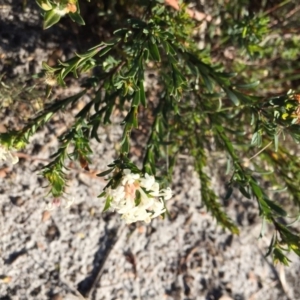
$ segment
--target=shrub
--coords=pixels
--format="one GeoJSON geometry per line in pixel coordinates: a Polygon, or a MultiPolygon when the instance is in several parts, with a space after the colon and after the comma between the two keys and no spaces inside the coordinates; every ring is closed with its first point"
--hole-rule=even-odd
{"type": "MultiPolygon", "coordinates": [[[[220,225],[237,234],[239,230],[232,220],[228,217],[212,187],[206,169],[214,164],[207,162],[213,150],[221,158],[227,160],[227,192],[224,199],[229,199],[236,188],[243,196],[257,201],[262,220],[273,225],[274,234],[267,254],[272,254],[274,261],[288,264],[287,252],[292,251],[300,255],[298,233],[287,220],[299,218],[300,190],[298,182],[300,178],[300,161],[296,154],[294,144],[300,142],[300,95],[293,88],[300,75],[293,71],[299,64],[298,50],[300,42],[299,35],[292,35],[296,27],[293,11],[297,1],[286,1],[271,7],[246,1],[218,1],[207,8],[213,15],[198,14],[202,20],[193,20],[195,8],[187,10],[184,4],[177,5],[176,1],[145,0],[127,1],[95,1],[89,4],[83,1],[71,0],[36,0],[43,13],[44,29],[50,28],[66,16],[79,25],[86,24],[81,14],[79,4],[87,8],[92,7],[97,19],[97,29],[106,33],[103,41],[65,61],[58,60],[56,66],[43,65],[43,71],[37,77],[44,79],[46,94],[46,105],[19,130],[11,130],[0,135],[1,140],[0,159],[16,159],[9,151],[22,149],[28,144],[29,138],[58,112],[67,109],[87,93],[90,99],[76,116],[73,125],[59,138],[61,145],[48,165],[44,166],[42,173],[49,183],[49,192],[55,199],[63,195],[67,183],[65,162],[67,158],[79,162],[83,168],[88,169],[92,153],[89,141],[94,138],[100,142],[98,128],[110,123],[115,110],[126,112],[122,122],[123,133],[117,159],[108,165],[108,170],[97,175],[111,176],[101,196],[106,200],[104,210],[113,209],[120,213],[127,222],[142,220],[149,222],[153,217],[166,214],[165,202],[173,195],[168,187],[172,177],[172,171],[178,155],[183,154],[193,157],[193,163],[201,182],[202,201],[220,225]],[[140,169],[131,161],[131,137],[133,133],[140,133],[140,123],[148,128],[147,140],[143,146],[143,163],[140,169]],[[81,85],[81,91],[61,101],[51,95],[56,86],[66,87],[66,78],[71,76],[77,78],[81,85]],[[157,89],[153,91],[154,99],[150,100],[145,74],[150,69],[157,79],[157,89]],[[290,197],[291,205],[286,208],[273,196],[281,191],[290,197]],[[273,190],[264,188],[266,182],[272,183],[273,190]],[[207,28],[201,31],[200,27],[206,24],[207,28]],[[147,120],[140,119],[142,115],[147,116],[147,120]],[[283,19],[289,11],[289,19],[283,19]],[[291,70],[285,66],[295,66],[291,70]]],[[[93,28],[91,24],[86,27],[87,32],[93,28]]]]}

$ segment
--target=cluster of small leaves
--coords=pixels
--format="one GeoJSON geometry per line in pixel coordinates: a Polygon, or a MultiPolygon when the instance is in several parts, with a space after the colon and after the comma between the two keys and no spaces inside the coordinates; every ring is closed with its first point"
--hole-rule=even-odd
{"type": "MultiPolygon", "coordinates": [[[[23,129],[18,132],[14,134],[13,142],[10,146],[14,147],[18,149],[24,148],[25,146],[29,142],[29,138],[34,135],[36,131],[51,119],[54,114],[65,109],[69,104],[74,103],[80,99],[85,93],[85,91],[81,91],[81,92],[69,97],[62,100],[51,103],[42,110],[35,118],[31,119],[28,123],[23,129]]],[[[9,136],[12,133],[8,133],[9,136]]]]}
{"type": "Polygon", "coordinates": [[[225,62],[228,68],[237,72],[239,77],[252,81],[261,80],[260,87],[256,92],[257,95],[268,95],[284,93],[291,88],[296,89],[299,83],[300,74],[295,70],[299,69],[299,61],[295,55],[298,51],[300,37],[297,24],[299,17],[298,0],[290,0],[278,2],[267,1],[255,2],[249,0],[241,1],[234,0],[228,1],[220,0],[215,3],[213,10],[217,16],[220,16],[221,20],[220,24],[215,24],[208,29],[212,38],[207,40],[207,45],[213,49],[215,55],[225,54],[225,62]],[[250,23],[249,29],[253,32],[252,37],[252,41],[249,41],[253,46],[255,51],[252,55],[245,48],[249,37],[242,38],[243,26],[236,25],[243,23],[250,23]],[[215,35],[219,30],[223,30],[219,43],[215,43],[215,35]],[[249,55],[244,55],[246,50],[249,55]],[[240,29],[235,31],[236,27],[240,29]]]}
{"type": "Polygon", "coordinates": [[[252,144],[258,146],[258,147],[262,146],[262,137],[266,136],[270,139],[274,139],[275,148],[276,152],[278,149],[279,137],[282,135],[288,134],[292,136],[296,142],[300,142],[299,119],[300,115],[299,114],[300,111],[299,96],[291,90],[285,95],[282,95],[271,98],[254,107],[253,108],[253,123],[255,123],[255,128],[254,133],[252,137],[252,144]]]}
{"type": "Polygon", "coordinates": [[[294,206],[298,208],[300,205],[300,192],[299,188],[300,170],[300,161],[299,157],[294,155],[287,149],[280,145],[277,152],[271,149],[266,149],[262,154],[263,158],[268,164],[276,166],[273,171],[269,176],[273,175],[273,178],[270,178],[271,182],[274,182],[275,187],[277,183],[277,185],[279,190],[287,191],[290,196],[291,200],[293,200],[289,206],[293,208],[290,208],[291,213],[295,214],[294,206]]]}
{"type": "Polygon", "coordinates": [[[259,44],[269,31],[268,26],[270,21],[268,17],[264,16],[256,16],[252,17],[246,16],[241,19],[243,20],[238,20],[234,19],[231,25],[227,30],[228,37],[226,38],[231,40],[231,43],[237,43],[238,47],[242,49],[245,49],[250,57],[255,57],[260,55],[263,50],[259,44]]]}
{"type": "MultiPolygon", "coordinates": [[[[20,131],[14,131],[0,135],[1,143],[18,149],[26,145],[30,137],[56,113],[76,103],[83,95],[88,94],[89,100],[75,117],[74,124],[60,138],[61,146],[53,156],[51,161],[43,170],[43,174],[48,180],[51,194],[56,198],[63,193],[67,184],[66,175],[66,159],[77,160],[84,169],[88,170],[92,151],[89,145],[90,138],[98,139],[98,128],[109,123],[115,110],[125,111],[119,158],[109,165],[109,169],[98,176],[112,175],[108,185],[114,187],[118,185],[123,169],[127,168],[136,174],[141,171],[129,160],[132,131],[139,128],[140,112],[143,111],[149,115],[152,123],[149,127],[148,139],[144,148],[143,171],[153,175],[170,176],[178,154],[184,153],[193,157],[195,169],[201,182],[201,193],[203,203],[220,224],[234,233],[238,233],[238,228],[223,210],[217,196],[211,187],[210,179],[208,175],[207,150],[213,147],[223,151],[228,158],[228,172],[231,176],[228,181],[226,198],[231,197],[233,190],[237,189],[246,197],[257,201],[260,214],[263,220],[273,224],[275,233],[271,242],[269,254],[273,255],[275,261],[287,263],[286,251],[293,251],[299,255],[300,238],[291,228],[280,221],[289,215],[277,201],[273,200],[262,186],[262,177],[243,164],[243,155],[258,151],[252,159],[254,166],[260,165],[260,159],[267,155],[269,166],[275,168],[280,163],[285,162],[274,174],[275,183],[280,179],[287,185],[287,190],[295,195],[300,195],[300,189],[292,180],[290,173],[300,176],[296,171],[297,163],[291,164],[292,156],[280,143],[283,136],[288,134],[300,143],[299,108],[298,94],[292,91],[280,96],[263,98],[253,95],[253,90],[259,85],[259,81],[243,83],[237,78],[239,74],[226,72],[223,65],[211,62],[211,57],[205,52],[199,50],[192,36],[194,23],[184,11],[184,7],[176,13],[157,1],[140,1],[146,5],[134,4],[145,13],[129,18],[125,25],[114,32],[113,37],[66,61],[58,61],[56,66],[51,67],[44,63],[44,76],[47,87],[47,97],[51,96],[51,91],[55,85],[65,86],[66,77],[72,75],[77,78],[85,72],[89,74],[82,86],[83,90],[75,95],[62,100],[53,100],[20,131]],[[145,70],[151,66],[155,70],[158,80],[159,92],[154,103],[148,100],[145,88],[145,70]],[[270,150],[269,145],[274,146],[274,151],[270,150]],[[162,167],[162,161],[167,162],[162,167]]],[[[234,19],[231,28],[227,34],[252,56],[260,51],[258,44],[267,32],[268,17],[258,17],[240,16],[234,19]]],[[[78,2],[73,0],[66,1],[36,0],[44,12],[44,27],[48,28],[57,23],[63,15],[68,14],[72,20],[82,24],[78,2]]]]}
{"type": "Polygon", "coordinates": [[[44,17],[44,21],[43,28],[45,29],[49,28],[60,21],[61,17],[65,16],[63,15],[68,15],[71,19],[73,21],[79,24],[80,25],[85,25],[85,23],[83,19],[80,14],[80,10],[78,1],[76,0],[36,0],[37,3],[44,12],[43,17],[44,17]]]}
{"type": "Polygon", "coordinates": [[[71,160],[79,161],[81,165],[84,169],[89,170],[88,164],[90,163],[89,156],[92,152],[90,147],[88,138],[89,128],[82,119],[78,119],[76,123],[64,134],[59,138],[61,145],[57,152],[52,155],[53,160],[47,165],[43,169],[43,175],[48,181],[50,186],[50,190],[49,192],[53,197],[57,197],[61,196],[65,189],[66,185],[66,175],[64,171],[67,167],[65,166],[65,162],[68,157],[71,160]],[[71,153],[70,151],[71,145],[73,148],[71,153]]]}

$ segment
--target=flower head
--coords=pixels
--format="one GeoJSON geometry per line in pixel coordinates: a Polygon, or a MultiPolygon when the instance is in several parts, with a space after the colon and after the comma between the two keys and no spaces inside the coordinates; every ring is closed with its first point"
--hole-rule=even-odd
{"type": "Polygon", "coordinates": [[[114,189],[110,187],[106,188],[105,193],[106,198],[108,198],[110,203],[110,209],[122,215],[122,218],[128,223],[132,223],[138,221],[142,221],[149,223],[154,218],[164,213],[166,210],[164,201],[169,200],[172,196],[172,192],[170,188],[160,190],[158,181],[156,183],[154,176],[147,174],[141,177],[140,174],[132,173],[130,169],[125,169],[119,185],[114,189]]]}
{"type": "Polygon", "coordinates": [[[61,206],[61,200],[57,198],[54,198],[52,201],[45,206],[45,210],[50,211],[51,211],[61,206]]]}

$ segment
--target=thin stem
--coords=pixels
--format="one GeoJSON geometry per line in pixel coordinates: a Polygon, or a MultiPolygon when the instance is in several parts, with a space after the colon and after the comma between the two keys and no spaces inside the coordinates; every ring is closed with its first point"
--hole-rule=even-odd
{"type": "Polygon", "coordinates": [[[254,155],[250,158],[249,157],[249,161],[256,157],[257,156],[270,146],[273,142],[274,141],[270,141],[269,143],[254,155]]]}
{"type": "MultiPolygon", "coordinates": [[[[249,161],[256,157],[257,156],[270,146],[273,142],[273,140],[271,141],[264,147],[258,152],[250,158],[249,157],[249,161]]],[[[279,129],[277,133],[278,137],[280,137],[278,136],[282,133],[282,129],[279,129]]]]}

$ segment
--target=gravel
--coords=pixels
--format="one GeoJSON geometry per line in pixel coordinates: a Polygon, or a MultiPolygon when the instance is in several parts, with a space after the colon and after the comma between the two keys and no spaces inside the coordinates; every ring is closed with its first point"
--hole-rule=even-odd
{"type": "MultiPolygon", "coordinates": [[[[200,183],[188,160],[183,158],[179,161],[174,173],[173,186],[176,195],[167,203],[170,215],[166,220],[156,219],[149,225],[141,223],[126,226],[115,213],[102,213],[103,201],[97,198],[105,184],[104,180],[95,176],[96,171],[103,171],[115,157],[115,146],[121,135],[121,127],[116,124],[100,129],[101,143],[92,142],[93,154],[90,173],[83,171],[76,165],[70,165],[68,195],[74,202],[70,208],[61,207],[49,212],[45,212],[47,188],[39,173],[41,167],[58,146],[52,135],[58,135],[70,121],[70,114],[57,118],[48,126],[37,132],[24,153],[19,153],[20,161],[16,166],[0,166],[0,237],[0,299],[24,300],[29,299],[64,299],[68,300],[77,299],[143,299],[256,300],[299,300],[299,258],[291,256],[293,262],[290,267],[275,266],[264,256],[272,233],[268,229],[264,238],[258,239],[261,227],[255,203],[235,195],[227,205],[228,214],[241,226],[240,236],[234,236],[220,227],[201,204],[200,183]]],[[[15,1],[4,1],[1,11],[0,42],[0,53],[5,54],[5,63],[0,65],[0,73],[9,70],[9,75],[26,75],[39,70],[42,61],[47,59],[55,47],[63,47],[53,30],[45,32],[41,30],[41,19],[37,10],[29,3],[25,10],[15,1]],[[15,68],[9,68],[8,61],[13,61],[15,68]]],[[[214,187],[222,196],[224,183],[217,172],[210,174],[214,187]]]]}

